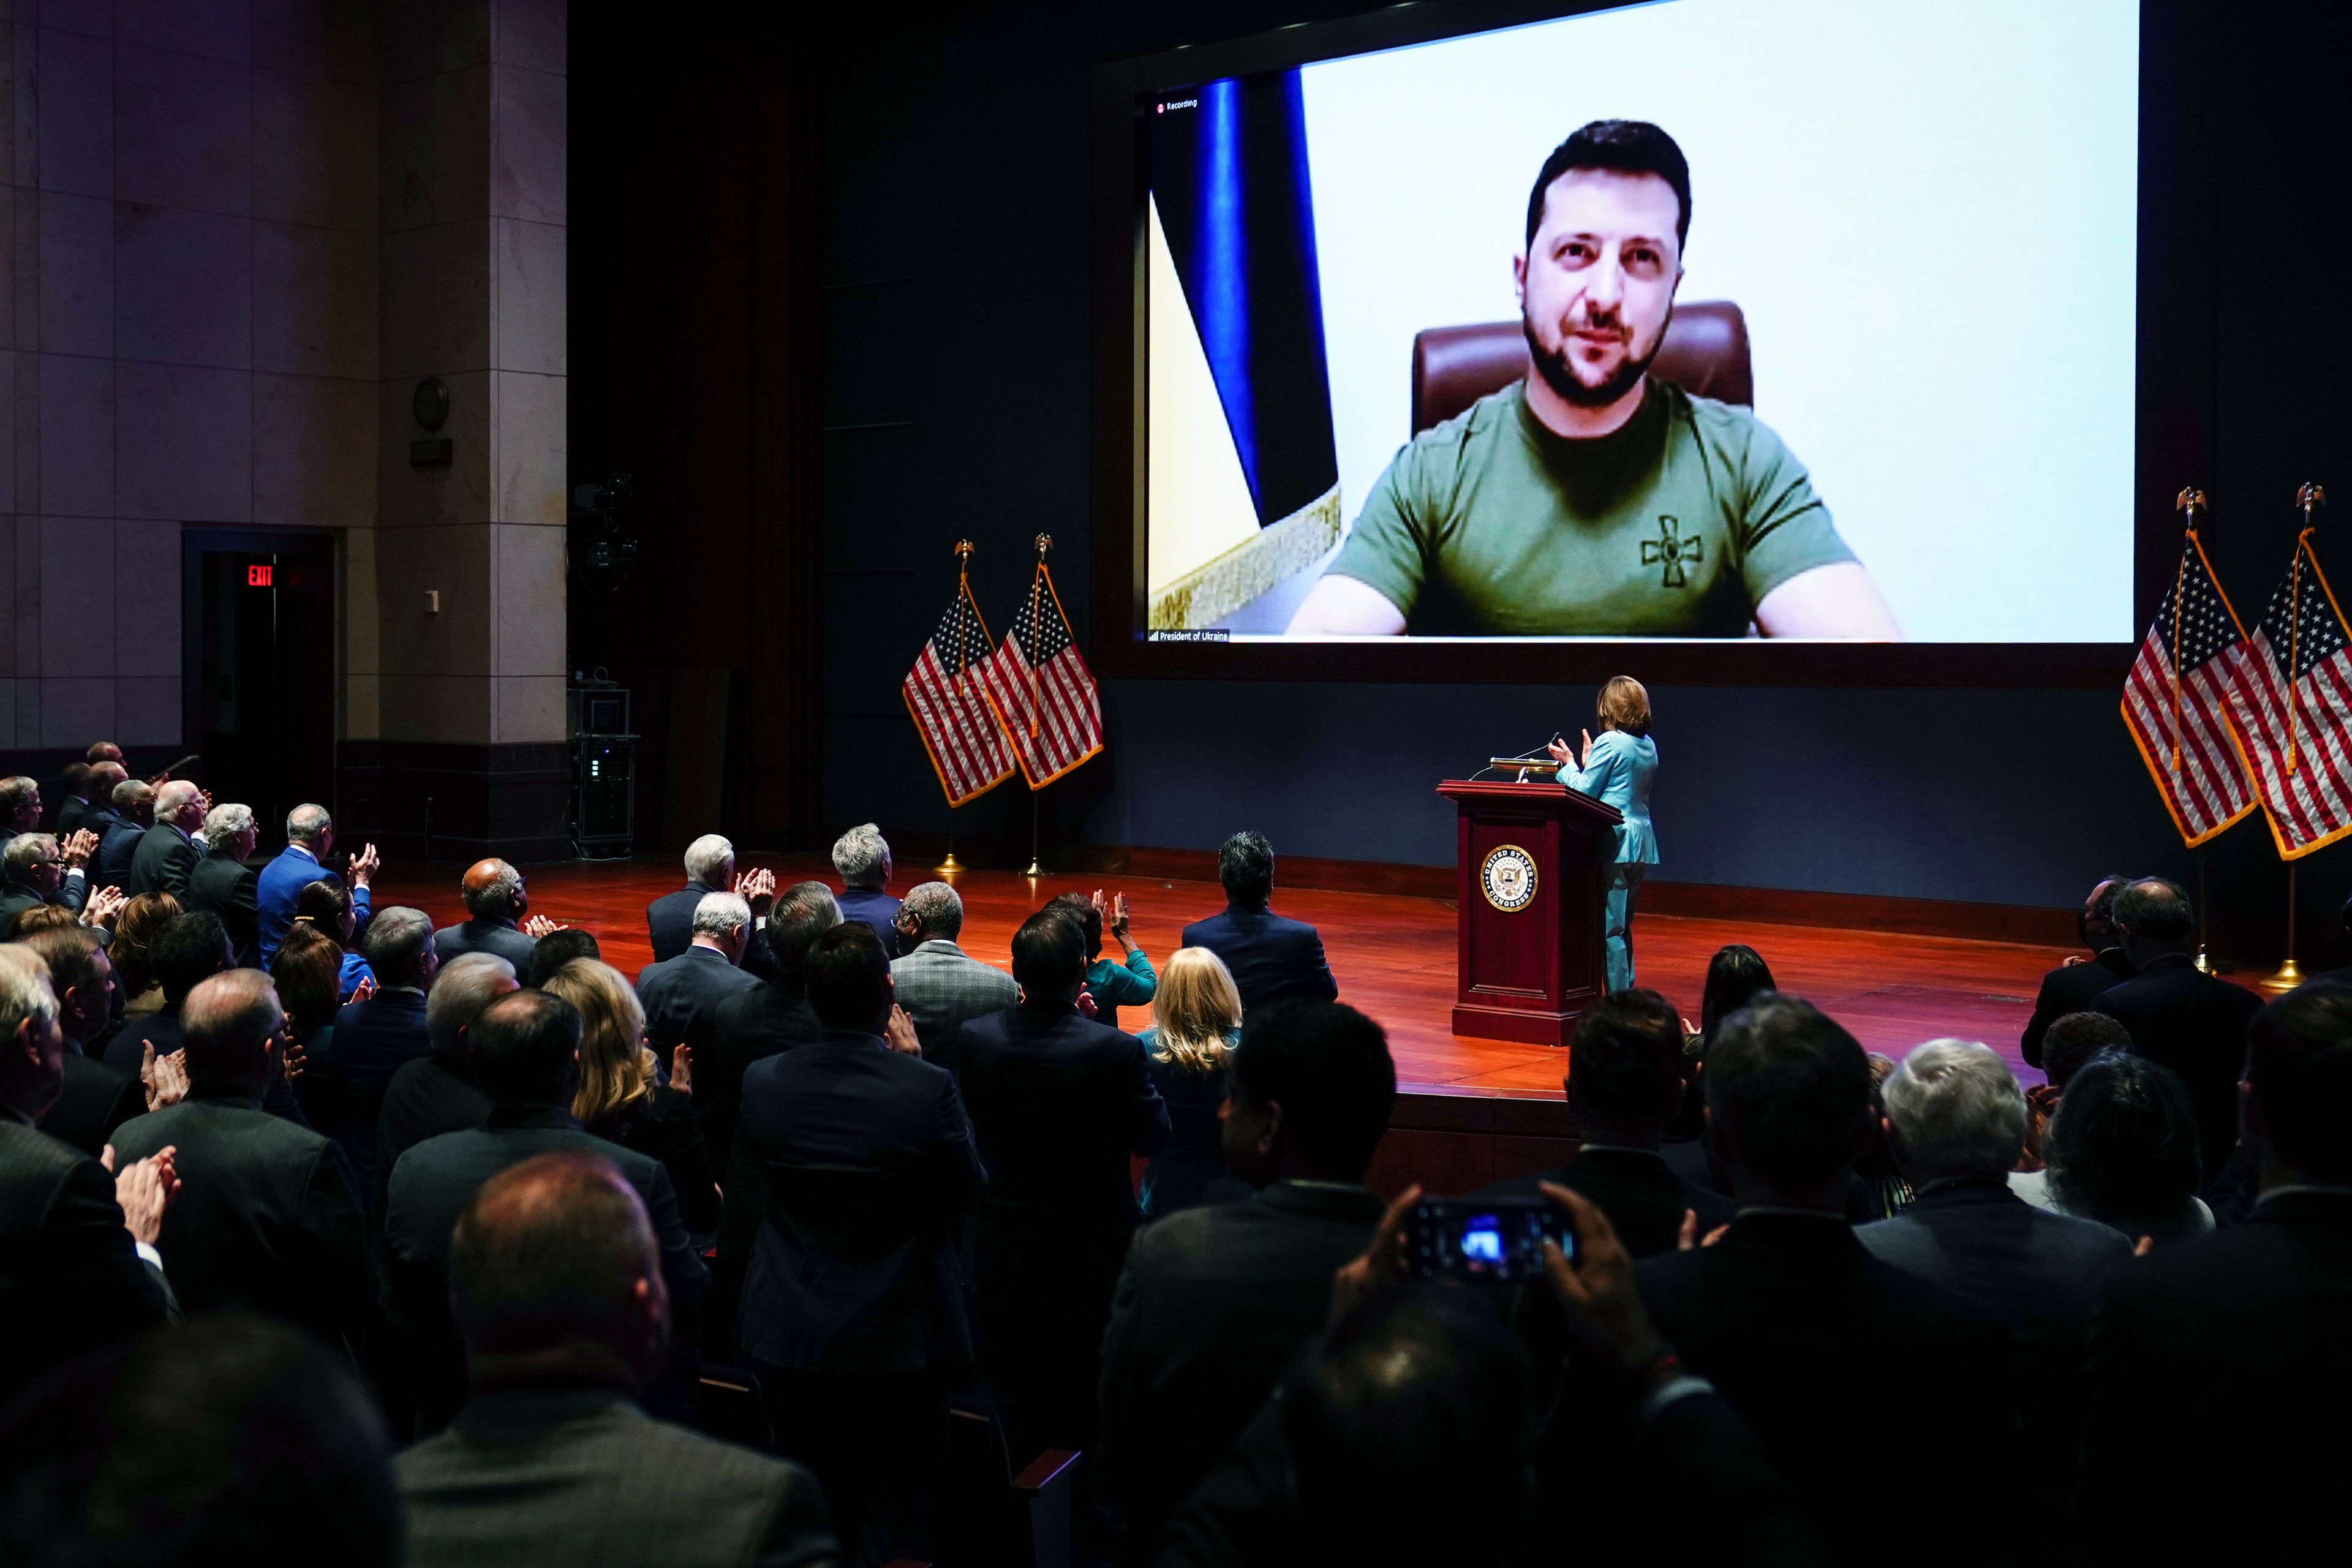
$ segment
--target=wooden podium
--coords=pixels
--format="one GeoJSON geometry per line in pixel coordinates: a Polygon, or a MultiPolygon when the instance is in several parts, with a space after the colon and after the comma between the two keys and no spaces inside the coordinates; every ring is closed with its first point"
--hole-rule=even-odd
{"type": "Polygon", "coordinates": [[[1452,1028],[1456,1036],[1565,1046],[1579,1016],[1607,988],[1602,925],[1614,827],[1623,820],[1616,809],[1554,783],[1445,781],[1437,789],[1458,807],[1457,851],[1458,966],[1452,1028]]]}

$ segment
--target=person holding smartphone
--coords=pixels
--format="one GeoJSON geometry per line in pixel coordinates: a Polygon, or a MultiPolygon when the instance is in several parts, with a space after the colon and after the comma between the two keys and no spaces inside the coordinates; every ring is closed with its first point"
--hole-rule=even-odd
{"type": "Polygon", "coordinates": [[[1635,983],[1630,940],[1630,920],[1635,891],[1659,855],[1648,804],[1658,765],[1657,748],[1647,733],[1653,717],[1645,688],[1632,677],[1615,676],[1603,685],[1597,699],[1597,713],[1602,731],[1597,742],[1590,731],[1581,732],[1580,751],[1572,754],[1565,741],[1553,741],[1547,749],[1560,766],[1559,782],[1621,812],[1612,879],[1606,898],[1604,932],[1608,992],[1630,989],[1635,983]]]}

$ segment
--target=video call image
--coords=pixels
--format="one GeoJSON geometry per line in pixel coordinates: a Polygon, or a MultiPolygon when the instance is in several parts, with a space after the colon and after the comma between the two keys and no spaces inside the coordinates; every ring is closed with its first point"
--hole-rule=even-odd
{"type": "Polygon", "coordinates": [[[1156,93],[1137,105],[1150,195],[1143,299],[1146,635],[1303,640],[1353,638],[1802,638],[1946,643],[2116,643],[2131,641],[2139,12],[2136,1],[1665,0],[1156,93]]]}

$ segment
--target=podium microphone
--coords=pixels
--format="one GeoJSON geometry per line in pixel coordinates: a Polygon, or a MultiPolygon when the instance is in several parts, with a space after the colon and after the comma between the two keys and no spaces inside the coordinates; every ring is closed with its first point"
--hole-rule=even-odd
{"type": "Polygon", "coordinates": [[[1546,756],[1540,757],[1536,753],[1548,752],[1549,745],[1562,742],[1565,737],[1555,730],[1548,742],[1525,752],[1510,756],[1490,758],[1487,770],[1517,770],[1518,776],[1515,782],[1528,782],[1528,773],[1534,773],[1556,775],[1561,765],[1546,756]]]}

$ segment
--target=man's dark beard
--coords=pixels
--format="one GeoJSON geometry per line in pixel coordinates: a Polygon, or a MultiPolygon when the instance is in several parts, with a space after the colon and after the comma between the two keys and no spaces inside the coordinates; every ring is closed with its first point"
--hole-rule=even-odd
{"type": "Polygon", "coordinates": [[[1588,385],[1578,379],[1570,365],[1565,350],[1550,353],[1541,347],[1530,321],[1523,315],[1523,332],[1532,363],[1550,389],[1568,404],[1592,409],[1610,405],[1637,386],[1663,348],[1665,332],[1664,324],[1648,356],[1625,361],[1614,374],[1598,385],[1588,385]]]}

